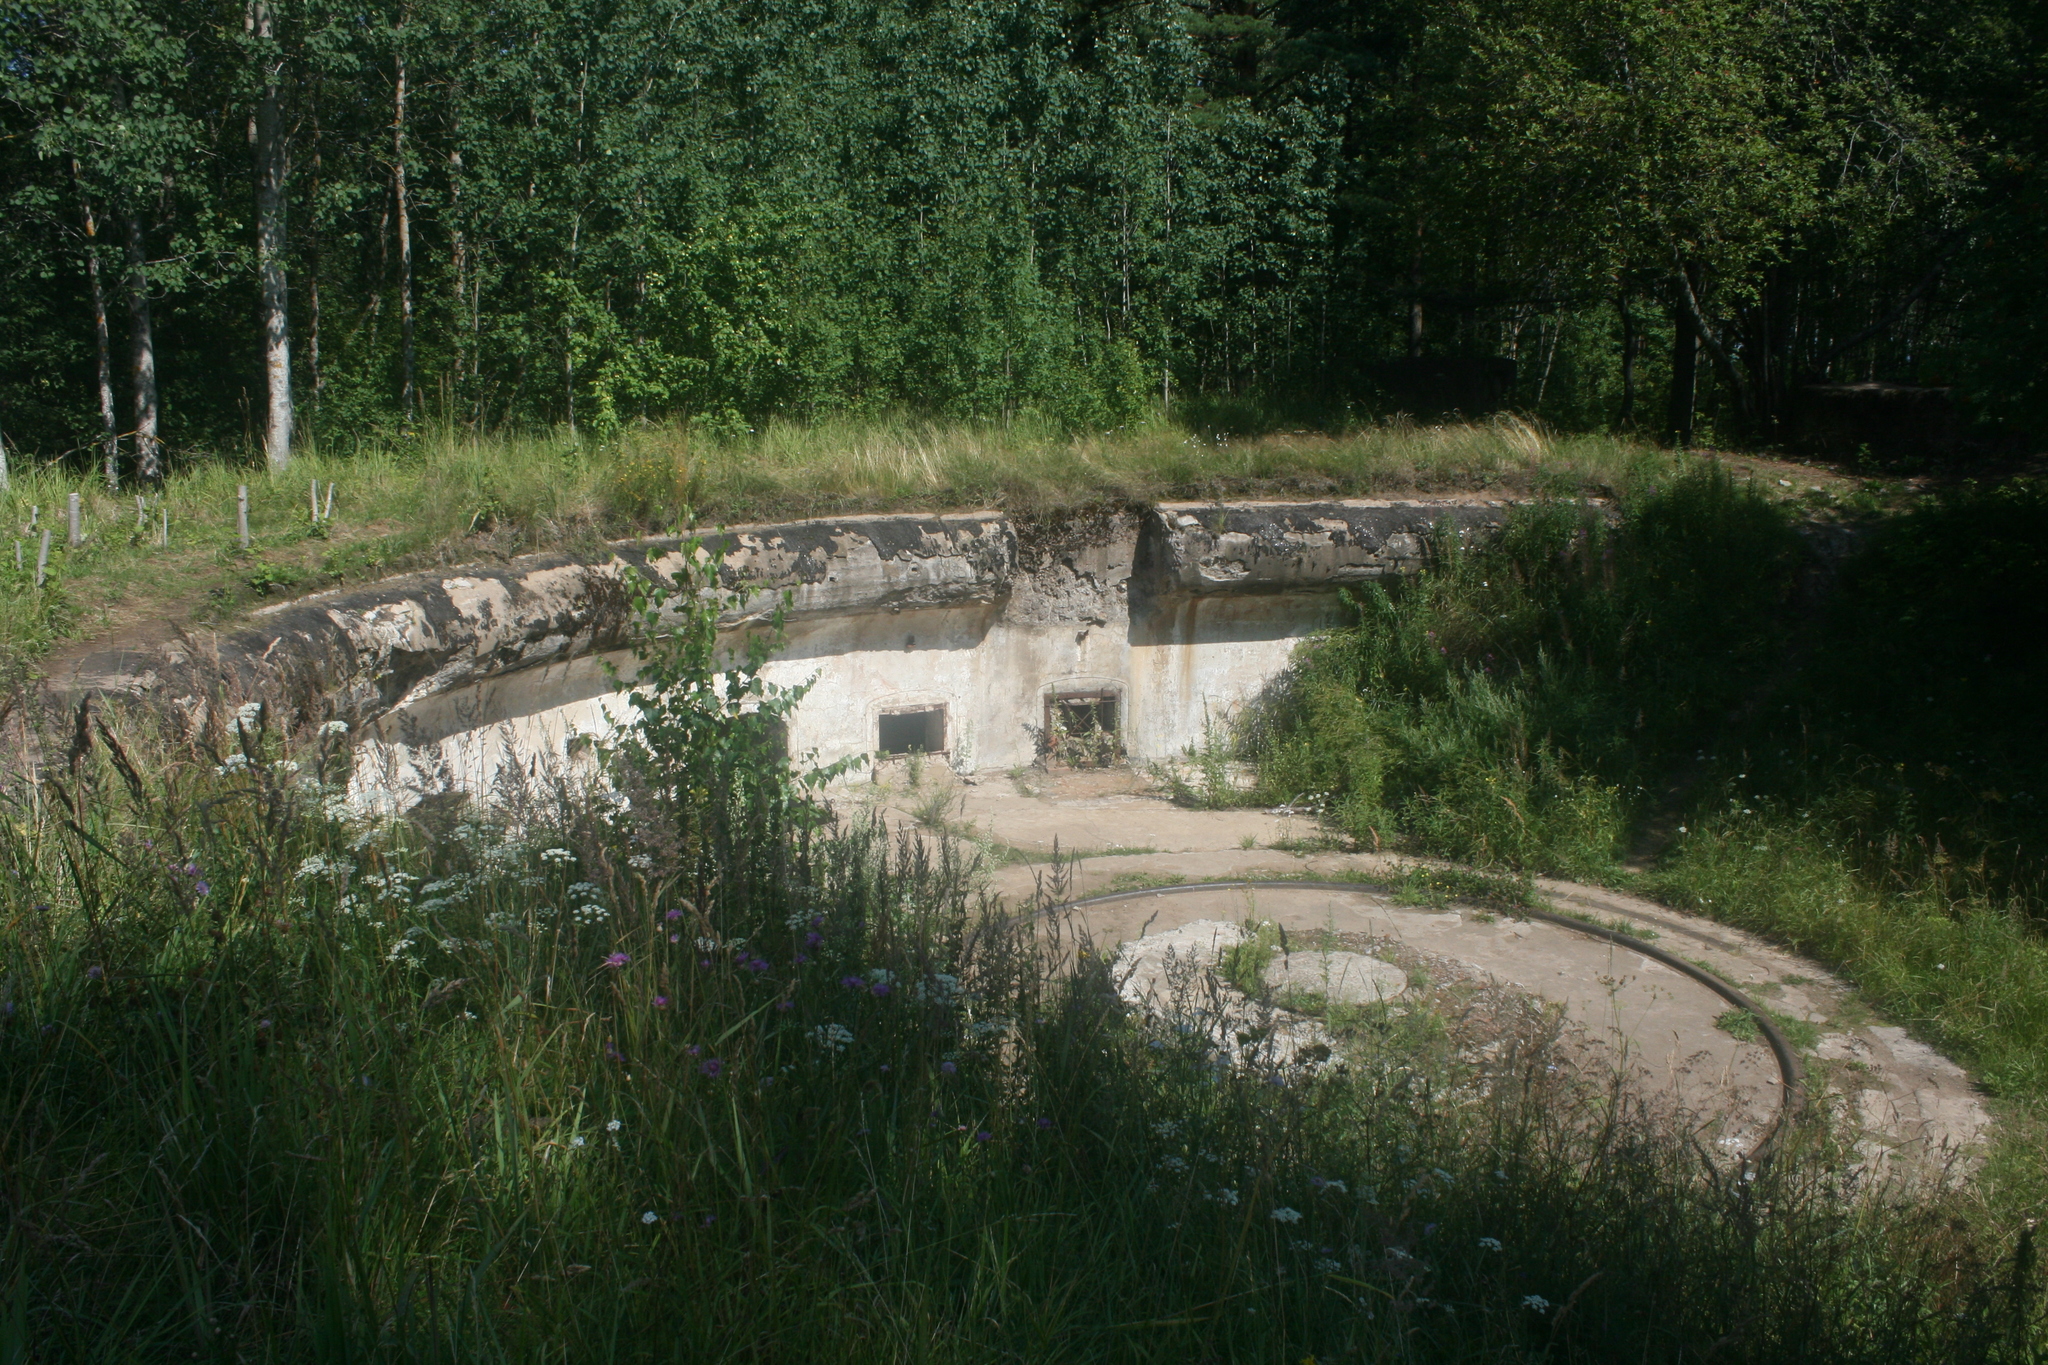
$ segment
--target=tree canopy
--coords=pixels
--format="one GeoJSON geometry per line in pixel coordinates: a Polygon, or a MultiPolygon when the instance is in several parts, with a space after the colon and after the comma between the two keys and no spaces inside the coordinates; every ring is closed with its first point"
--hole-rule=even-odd
{"type": "Polygon", "coordinates": [[[1799,385],[1869,379],[1958,386],[1987,419],[2038,430],[2047,422],[2043,18],[2036,0],[1395,0],[377,0],[0,0],[0,269],[0,428],[18,451],[142,466],[160,432],[172,456],[245,444],[287,447],[290,424],[327,442],[434,421],[486,428],[562,424],[593,433],[680,416],[728,431],[766,414],[898,408],[1107,428],[1189,398],[1373,409],[1413,404],[1416,368],[1515,362],[1514,404],[1559,424],[1775,441],[1799,385]]]}

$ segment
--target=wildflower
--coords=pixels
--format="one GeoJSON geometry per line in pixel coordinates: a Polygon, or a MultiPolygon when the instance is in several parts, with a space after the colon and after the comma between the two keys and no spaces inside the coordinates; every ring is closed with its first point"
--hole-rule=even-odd
{"type": "Polygon", "coordinates": [[[580,1135],[576,1135],[571,1137],[570,1144],[572,1148],[583,1148],[586,1144],[586,1139],[580,1135]]]}
{"type": "Polygon", "coordinates": [[[939,1068],[941,1073],[949,1076],[957,1073],[957,1065],[951,1061],[942,1061],[939,1068]]]}
{"type": "Polygon", "coordinates": [[[104,974],[102,966],[95,965],[88,968],[86,975],[91,979],[97,980],[102,978],[104,974]]]}
{"type": "Polygon", "coordinates": [[[870,988],[872,995],[879,998],[889,996],[891,989],[889,983],[884,981],[878,981],[870,988]]]}
{"type": "Polygon", "coordinates": [[[671,1002],[669,996],[657,994],[653,999],[653,1004],[656,1009],[664,1009],[668,1007],[671,1002]]]}
{"type": "Polygon", "coordinates": [[[723,1073],[724,1065],[721,1059],[713,1057],[705,1060],[699,1067],[700,1072],[708,1077],[716,1077],[723,1073]]]}
{"type": "Polygon", "coordinates": [[[1548,1311],[1551,1306],[1548,1300],[1538,1294],[1531,1294],[1524,1297],[1522,1301],[1522,1307],[1541,1314],[1548,1311]]]}
{"type": "Polygon", "coordinates": [[[851,989],[862,989],[866,983],[859,977],[850,975],[842,978],[839,984],[844,988],[851,989]]]}
{"type": "Polygon", "coordinates": [[[543,850],[539,856],[543,862],[562,864],[575,861],[575,855],[569,850],[557,847],[543,850]]]}
{"type": "Polygon", "coordinates": [[[1233,1188],[1219,1188],[1209,1197],[1228,1206],[1236,1206],[1239,1201],[1238,1192],[1233,1188]]]}
{"type": "Polygon", "coordinates": [[[822,945],[823,936],[814,931],[805,935],[804,940],[805,946],[809,948],[816,948],[822,945]]]}
{"type": "Polygon", "coordinates": [[[1292,1207],[1276,1207],[1272,1212],[1271,1217],[1275,1221],[1287,1224],[1298,1223],[1303,1215],[1292,1207]]]}
{"type": "Polygon", "coordinates": [[[1180,1125],[1173,1119],[1163,1119],[1154,1122],[1152,1128],[1156,1136],[1163,1139],[1169,1139],[1177,1135],[1180,1125]]]}
{"type": "Polygon", "coordinates": [[[666,912],[664,918],[669,921],[675,921],[680,919],[684,916],[684,911],[678,908],[672,908],[666,912]]]}
{"type": "Polygon", "coordinates": [[[615,1133],[621,1130],[622,1126],[622,1120],[615,1118],[607,1122],[605,1131],[615,1133]]]}
{"type": "Polygon", "coordinates": [[[794,1003],[792,1000],[785,998],[777,1001],[775,1008],[780,1012],[786,1012],[793,1009],[794,1003]]]}
{"type": "Polygon", "coordinates": [[[985,1143],[991,1140],[992,1134],[986,1130],[981,1130],[976,1132],[973,1140],[977,1143],[985,1143]]]}
{"type": "Polygon", "coordinates": [[[339,720],[330,720],[319,727],[319,734],[323,737],[338,737],[346,735],[349,727],[346,722],[339,720]]]}
{"type": "Polygon", "coordinates": [[[1053,1121],[1049,1118],[1041,1117],[1036,1120],[1036,1126],[1041,1130],[1050,1130],[1053,1126],[1053,1121]]]}
{"type": "Polygon", "coordinates": [[[842,1052],[854,1041],[853,1033],[838,1023],[825,1023],[817,1026],[810,1030],[810,1036],[819,1047],[827,1051],[842,1052]]]}
{"type": "Polygon", "coordinates": [[[189,876],[197,876],[199,871],[198,865],[194,862],[187,862],[183,869],[184,873],[189,876]]]}
{"type": "Polygon", "coordinates": [[[659,1216],[655,1211],[649,1210],[642,1214],[641,1218],[642,1224],[651,1225],[659,1221],[659,1216]]]}
{"type": "Polygon", "coordinates": [[[701,1049],[698,1045],[692,1044],[686,1046],[685,1051],[687,1055],[694,1057],[701,1054],[701,1049]]]}
{"type": "Polygon", "coordinates": [[[708,1228],[716,1222],[716,1215],[707,1213],[702,1217],[701,1226],[708,1228]]]}
{"type": "Polygon", "coordinates": [[[1481,1237],[1477,1244],[1479,1249],[1498,1253],[1503,1250],[1503,1245],[1500,1240],[1492,1237],[1481,1237]]]}
{"type": "Polygon", "coordinates": [[[771,964],[766,960],[758,957],[754,957],[746,962],[745,966],[749,971],[759,974],[768,971],[771,964]]]}
{"type": "Polygon", "coordinates": [[[1159,1167],[1163,1170],[1175,1172],[1183,1172],[1188,1169],[1186,1160],[1177,1155],[1168,1155],[1159,1161],[1159,1167]]]}
{"type": "Polygon", "coordinates": [[[615,952],[605,957],[603,965],[616,969],[628,966],[631,960],[630,955],[623,952],[615,952]]]}
{"type": "Polygon", "coordinates": [[[255,725],[260,721],[264,705],[259,701],[251,701],[237,708],[234,719],[235,725],[239,728],[255,725]]]}
{"type": "Polygon", "coordinates": [[[206,881],[202,880],[196,883],[193,889],[196,897],[206,897],[210,892],[210,885],[206,881]]]}
{"type": "Polygon", "coordinates": [[[1440,1168],[1433,1168],[1432,1174],[1446,1184],[1453,1184],[1454,1180],[1450,1173],[1440,1168]]]}

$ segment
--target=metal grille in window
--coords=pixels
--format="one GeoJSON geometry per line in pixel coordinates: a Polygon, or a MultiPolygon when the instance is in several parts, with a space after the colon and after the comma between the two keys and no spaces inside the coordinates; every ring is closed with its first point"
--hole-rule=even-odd
{"type": "Polygon", "coordinates": [[[1119,727],[1120,698],[1115,691],[1057,693],[1048,698],[1044,742],[1048,764],[1077,768],[1099,768],[1117,763],[1123,756],[1119,727]]]}

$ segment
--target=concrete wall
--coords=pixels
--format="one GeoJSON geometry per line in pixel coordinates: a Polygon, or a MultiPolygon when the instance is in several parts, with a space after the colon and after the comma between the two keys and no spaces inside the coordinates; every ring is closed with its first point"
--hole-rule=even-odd
{"type": "MultiPolygon", "coordinates": [[[[764,670],[771,683],[812,685],[791,724],[791,749],[826,762],[877,750],[884,714],[944,708],[944,761],[961,771],[1002,770],[1039,760],[1049,698],[1076,693],[1114,697],[1124,752],[1135,762],[1173,757],[1202,742],[1208,725],[1224,723],[1282,671],[1302,639],[1347,618],[1338,588],[1417,569],[1437,537],[1484,535],[1506,515],[1504,503],[1363,502],[1170,504],[1058,521],[1013,520],[996,513],[815,522],[729,531],[723,586],[746,597],[725,619],[724,643],[738,649],[785,590],[792,595],[784,645],[764,670]]],[[[398,799],[449,788],[485,793],[512,774],[579,763],[577,737],[602,734],[629,717],[616,685],[634,670],[621,630],[588,605],[606,592],[594,583],[624,566],[671,571],[685,546],[653,541],[608,565],[538,565],[514,581],[449,578],[396,600],[323,608],[359,637],[361,621],[405,620],[436,660],[400,690],[373,677],[348,692],[396,695],[363,726],[358,790],[398,799]],[[537,632],[519,623],[544,615],[555,629],[537,632]],[[511,638],[526,661],[502,667],[511,638]],[[521,592],[535,604],[520,615],[521,592]]]]}

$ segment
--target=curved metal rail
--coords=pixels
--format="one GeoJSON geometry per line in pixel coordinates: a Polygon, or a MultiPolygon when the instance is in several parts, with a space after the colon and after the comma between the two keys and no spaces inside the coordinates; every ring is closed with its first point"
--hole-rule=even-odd
{"type": "MultiPolygon", "coordinates": [[[[1804,1071],[1786,1037],[1764,1009],[1736,987],[1710,971],[1625,932],[1548,911],[1521,909],[1512,913],[1624,946],[1695,980],[1753,1018],[1775,1058],[1781,1078],[1779,1107],[1762,1135],[1745,1157],[1755,1163],[1767,1158],[1804,1099],[1804,1071]]],[[[1384,888],[1356,882],[1269,880],[1229,880],[1146,888],[1063,901],[1037,913],[1041,915],[1127,900],[1200,891],[1233,890],[1247,888],[1316,890],[1353,893],[1384,893],[1384,888]]]]}

